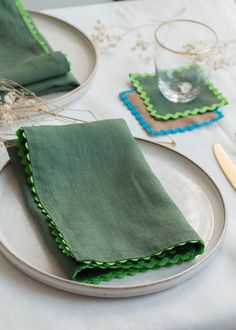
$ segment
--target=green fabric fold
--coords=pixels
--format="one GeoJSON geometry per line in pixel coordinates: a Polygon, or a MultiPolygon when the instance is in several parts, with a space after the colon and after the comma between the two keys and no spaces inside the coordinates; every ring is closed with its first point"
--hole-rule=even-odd
{"type": "Polygon", "coordinates": [[[54,52],[47,42],[39,32],[20,2],[19,0],[0,0],[0,77],[14,81],[35,93],[39,95],[62,91],[66,91],[74,89],[79,85],[78,81],[74,78],[70,71],[70,65],[65,55],[60,52],[54,52]]]}
{"type": "Polygon", "coordinates": [[[155,269],[191,260],[204,251],[204,244],[198,235],[190,226],[178,208],[168,195],[150,168],[139,149],[124,120],[107,120],[90,123],[62,126],[25,127],[17,131],[17,147],[9,148],[9,154],[17,177],[23,190],[27,203],[44,232],[44,237],[48,241],[57,261],[69,276],[78,281],[97,284],[104,280],[131,275],[150,269],[155,269]]]}

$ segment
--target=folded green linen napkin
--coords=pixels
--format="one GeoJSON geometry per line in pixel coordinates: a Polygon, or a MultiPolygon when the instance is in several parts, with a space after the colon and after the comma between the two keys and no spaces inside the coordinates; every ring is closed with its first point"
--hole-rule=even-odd
{"type": "MultiPolygon", "coordinates": [[[[192,101],[187,103],[174,103],[166,99],[162,94],[158,86],[157,81],[157,77],[156,73],[131,73],[130,76],[130,80],[132,84],[143,100],[147,110],[153,117],[159,120],[163,120],[176,119],[180,117],[186,117],[190,115],[202,114],[208,111],[212,111],[227,104],[227,100],[213,84],[209,81],[206,83],[198,97],[192,101]]],[[[180,76],[184,70],[184,75],[189,75],[186,80],[191,82],[190,78],[192,74],[194,77],[194,73],[190,72],[193,68],[190,66],[186,68],[179,68],[175,69],[180,76]]]]}
{"type": "Polygon", "coordinates": [[[12,165],[25,195],[26,202],[43,231],[57,260],[72,279],[83,282],[97,284],[104,280],[120,278],[150,269],[154,269],[191,260],[204,251],[204,244],[185,219],[183,215],[168,195],[148,165],[124,121],[118,119],[63,126],[24,127],[17,131],[18,140],[16,142],[17,147],[8,148],[12,165]]]}
{"type": "Polygon", "coordinates": [[[25,10],[19,0],[0,0],[0,78],[12,80],[39,95],[62,91],[69,91],[80,85],[70,72],[70,66],[66,57],[60,52],[53,52],[50,46],[45,39],[41,35],[25,10]]]}

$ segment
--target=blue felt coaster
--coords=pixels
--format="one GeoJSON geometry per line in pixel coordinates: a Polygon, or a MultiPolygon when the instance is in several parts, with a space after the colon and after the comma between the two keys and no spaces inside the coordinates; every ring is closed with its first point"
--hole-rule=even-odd
{"type": "Polygon", "coordinates": [[[179,118],[175,120],[160,121],[152,117],[147,111],[143,101],[139,95],[135,90],[127,90],[120,93],[119,96],[122,101],[131,112],[136,119],[143,128],[150,134],[158,136],[162,135],[180,133],[193,130],[213,123],[221,119],[223,116],[222,112],[218,109],[213,111],[202,114],[193,115],[183,118],[179,118]]]}

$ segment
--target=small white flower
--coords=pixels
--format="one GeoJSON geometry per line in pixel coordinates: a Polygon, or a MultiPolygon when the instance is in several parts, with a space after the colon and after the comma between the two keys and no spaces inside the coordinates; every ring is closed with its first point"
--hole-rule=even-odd
{"type": "Polygon", "coordinates": [[[12,109],[12,108],[9,104],[5,103],[3,106],[5,111],[11,111],[12,109]]]}
{"type": "Polygon", "coordinates": [[[27,102],[28,105],[33,105],[37,103],[38,102],[34,99],[28,99],[27,102]]]}
{"type": "Polygon", "coordinates": [[[11,113],[7,112],[3,112],[5,113],[2,113],[0,118],[1,122],[5,124],[9,124],[13,123],[14,119],[14,117],[11,113]]]}
{"type": "Polygon", "coordinates": [[[4,101],[6,104],[10,104],[12,102],[10,97],[7,93],[4,97],[4,101]]]}
{"type": "Polygon", "coordinates": [[[17,96],[16,92],[12,91],[13,92],[9,92],[8,95],[11,101],[14,103],[17,97],[17,96]]]}

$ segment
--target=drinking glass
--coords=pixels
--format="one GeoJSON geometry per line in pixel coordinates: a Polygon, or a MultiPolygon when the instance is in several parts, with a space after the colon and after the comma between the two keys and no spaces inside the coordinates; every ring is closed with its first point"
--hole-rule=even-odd
{"type": "Polygon", "coordinates": [[[213,66],[218,43],[218,38],[216,33],[212,28],[207,25],[197,21],[184,19],[177,19],[162,23],[155,31],[155,38],[156,42],[155,53],[155,63],[157,75],[157,83],[162,94],[169,100],[176,103],[186,103],[191,101],[197,97],[201,91],[209,77],[213,66]]]}

